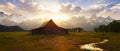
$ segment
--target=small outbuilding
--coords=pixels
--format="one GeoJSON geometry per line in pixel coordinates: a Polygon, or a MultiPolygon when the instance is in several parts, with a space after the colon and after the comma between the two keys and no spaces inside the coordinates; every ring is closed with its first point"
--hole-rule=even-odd
{"type": "Polygon", "coordinates": [[[59,27],[54,23],[52,19],[51,20],[47,22],[42,24],[39,28],[31,30],[30,29],[30,34],[35,35],[58,35],[56,34],[60,35],[64,35],[68,34],[68,30],[64,28],[60,27],[59,27]]]}

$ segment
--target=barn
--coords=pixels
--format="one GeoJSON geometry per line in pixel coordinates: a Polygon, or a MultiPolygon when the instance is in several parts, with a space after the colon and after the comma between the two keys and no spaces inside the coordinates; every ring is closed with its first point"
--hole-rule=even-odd
{"type": "Polygon", "coordinates": [[[68,34],[68,30],[64,28],[60,27],[59,27],[54,23],[52,19],[50,21],[43,23],[40,27],[36,29],[30,30],[30,34],[35,35],[53,35],[51,34],[55,35],[59,34],[57,35],[63,35],[68,34]]]}

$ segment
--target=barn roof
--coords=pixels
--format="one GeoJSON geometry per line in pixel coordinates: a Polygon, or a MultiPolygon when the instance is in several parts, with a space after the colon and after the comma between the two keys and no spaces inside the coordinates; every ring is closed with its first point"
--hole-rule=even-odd
{"type": "Polygon", "coordinates": [[[31,34],[68,34],[68,33],[67,29],[62,28],[57,26],[53,21],[54,20],[49,20],[49,21],[42,24],[41,27],[31,30],[31,34]]]}
{"type": "Polygon", "coordinates": [[[44,27],[49,21],[45,21],[40,27],[44,27]]]}
{"type": "Polygon", "coordinates": [[[54,22],[52,19],[51,20],[44,22],[41,26],[41,27],[45,27],[49,26],[58,27],[54,22]]]}

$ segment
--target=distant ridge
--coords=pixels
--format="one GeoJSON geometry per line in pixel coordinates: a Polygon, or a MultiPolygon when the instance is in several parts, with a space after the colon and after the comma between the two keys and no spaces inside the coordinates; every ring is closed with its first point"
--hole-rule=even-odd
{"type": "Polygon", "coordinates": [[[18,32],[27,31],[17,26],[6,26],[0,25],[0,32],[18,32]]]}

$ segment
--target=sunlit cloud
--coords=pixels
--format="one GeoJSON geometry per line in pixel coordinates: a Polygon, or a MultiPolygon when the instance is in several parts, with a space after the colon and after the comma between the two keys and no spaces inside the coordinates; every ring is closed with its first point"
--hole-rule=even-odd
{"type": "MultiPolygon", "coordinates": [[[[24,3],[26,1],[24,0],[19,0],[19,2],[24,3]]],[[[14,1],[15,1],[16,0],[14,0],[14,1]]]]}

